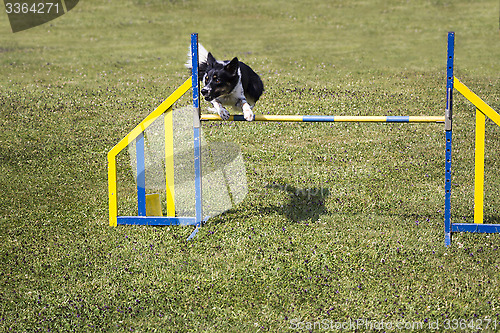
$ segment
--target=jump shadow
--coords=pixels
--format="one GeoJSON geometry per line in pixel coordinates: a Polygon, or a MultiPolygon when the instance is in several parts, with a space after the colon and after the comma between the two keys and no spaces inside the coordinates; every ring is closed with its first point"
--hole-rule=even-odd
{"type": "Polygon", "coordinates": [[[500,224],[500,216],[498,215],[485,215],[484,218],[484,222],[482,223],[489,224],[500,224]]]}
{"type": "Polygon", "coordinates": [[[288,219],[295,222],[303,222],[308,221],[315,222],[323,215],[330,214],[329,210],[325,206],[325,202],[330,193],[329,189],[321,187],[309,188],[298,188],[289,184],[270,183],[265,187],[278,191],[287,193],[287,200],[279,204],[262,207],[258,212],[262,214],[279,214],[284,216],[288,219]]]}

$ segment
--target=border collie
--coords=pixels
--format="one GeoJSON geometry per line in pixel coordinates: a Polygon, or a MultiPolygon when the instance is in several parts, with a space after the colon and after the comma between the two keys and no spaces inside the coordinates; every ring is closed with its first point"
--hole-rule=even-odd
{"type": "MultiPolygon", "coordinates": [[[[209,110],[217,112],[223,120],[228,120],[230,115],[224,106],[230,106],[237,110],[242,111],[245,119],[251,121],[255,118],[252,111],[253,107],[264,91],[264,87],[261,78],[249,66],[242,62],[236,57],[231,60],[222,61],[216,60],[212,54],[199,43],[199,77],[205,86],[201,89],[201,93],[205,99],[213,104],[214,108],[209,110]]],[[[185,67],[192,68],[191,57],[191,52],[189,52],[189,59],[185,67]]]]}

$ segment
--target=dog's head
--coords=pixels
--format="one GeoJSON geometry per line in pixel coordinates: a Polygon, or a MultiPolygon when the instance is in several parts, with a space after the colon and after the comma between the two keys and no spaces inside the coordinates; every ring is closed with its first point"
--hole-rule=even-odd
{"type": "Polygon", "coordinates": [[[228,62],[220,62],[215,59],[211,53],[208,53],[205,74],[203,78],[204,87],[201,89],[201,93],[207,101],[211,101],[217,98],[217,97],[229,94],[237,84],[239,80],[239,73],[238,75],[239,63],[238,58],[235,58],[228,62]]]}

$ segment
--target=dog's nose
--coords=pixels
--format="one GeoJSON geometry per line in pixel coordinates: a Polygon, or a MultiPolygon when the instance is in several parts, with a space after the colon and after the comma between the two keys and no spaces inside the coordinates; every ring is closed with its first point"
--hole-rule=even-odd
{"type": "Polygon", "coordinates": [[[202,95],[207,96],[205,95],[209,94],[209,89],[208,89],[205,87],[201,89],[201,91],[202,95]]]}

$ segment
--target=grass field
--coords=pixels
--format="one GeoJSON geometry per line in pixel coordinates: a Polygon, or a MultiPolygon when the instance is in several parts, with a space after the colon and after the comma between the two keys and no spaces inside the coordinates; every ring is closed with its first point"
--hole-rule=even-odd
{"type": "MultiPolygon", "coordinates": [[[[446,32],[456,31],[456,75],[498,112],[500,108],[500,50],[498,1],[433,0],[423,1],[284,1],[172,1],[148,0],[101,1],[81,1],[71,12],[42,26],[12,34],[6,14],[0,20],[0,247],[0,330],[18,332],[106,331],[161,332],[223,332],[334,331],[334,325],[364,318],[357,331],[396,331],[396,323],[407,323],[404,330],[437,331],[456,328],[462,331],[494,331],[500,328],[500,235],[454,234],[451,248],[444,248],[443,218],[444,198],[444,129],[440,124],[355,124],[215,123],[204,125],[209,139],[235,142],[242,147],[250,189],[246,200],[235,208],[210,220],[192,242],[185,242],[191,228],[108,227],[106,153],[189,76],[183,66],[191,32],[200,32],[200,41],[219,58],[238,56],[261,74],[267,90],[254,111],[264,114],[384,115],[444,115],[445,98],[446,32]],[[378,329],[381,322],[395,326],[378,329]]],[[[467,100],[455,95],[452,200],[452,220],[473,222],[474,108],[467,100]]],[[[500,128],[488,120],[486,128],[486,172],[485,221],[500,224],[500,128]]],[[[130,173],[121,180],[131,182],[130,173]]]]}

